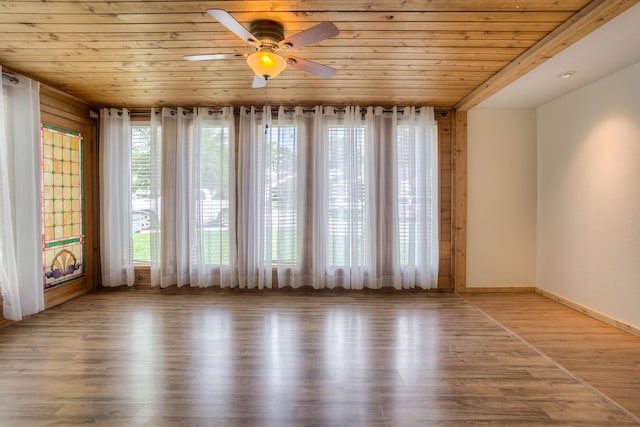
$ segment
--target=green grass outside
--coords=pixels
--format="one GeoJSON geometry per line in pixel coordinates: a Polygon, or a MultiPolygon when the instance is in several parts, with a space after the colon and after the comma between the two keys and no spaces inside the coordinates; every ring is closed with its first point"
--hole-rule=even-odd
{"type": "MultiPolygon", "coordinates": [[[[203,245],[205,252],[205,263],[217,265],[225,265],[229,263],[228,239],[228,232],[225,230],[205,230],[203,237],[203,245]]],[[[153,233],[137,233],[133,235],[133,257],[135,262],[145,263],[149,263],[151,259],[151,240],[153,233]]],[[[335,238],[329,244],[330,260],[334,259],[332,255],[337,252],[338,258],[345,255],[338,255],[346,249],[346,242],[335,238]]],[[[400,244],[400,260],[403,265],[408,261],[408,248],[406,244],[400,244]]],[[[295,253],[296,250],[294,246],[289,253],[281,253],[279,254],[282,259],[293,260],[296,258],[295,253]]],[[[272,241],[272,255],[277,258],[277,230],[274,230],[272,241]]],[[[280,229],[280,233],[294,233],[295,229],[285,230],[280,229]]],[[[359,262],[365,262],[362,258],[359,262]]],[[[363,256],[363,252],[359,255],[363,256]]]]}
{"type": "MultiPolygon", "coordinates": [[[[221,265],[229,264],[229,238],[227,230],[205,230],[203,234],[203,246],[206,264],[221,265]]],[[[149,263],[151,259],[151,239],[154,233],[135,233],[132,238],[133,246],[133,258],[135,262],[145,263],[149,263]]],[[[272,241],[272,252],[274,256],[277,254],[277,230],[274,230],[272,241]]],[[[290,249],[292,253],[280,253],[281,258],[290,260],[295,258],[295,247],[290,249]]],[[[285,230],[280,229],[280,233],[294,233],[295,229],[285,230]]]]}

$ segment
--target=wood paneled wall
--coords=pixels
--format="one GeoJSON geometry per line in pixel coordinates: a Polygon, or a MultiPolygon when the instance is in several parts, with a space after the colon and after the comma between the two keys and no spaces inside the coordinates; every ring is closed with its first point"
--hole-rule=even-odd
{"type": "Polygon", "coordinates": [[[377,0],[292,0],[270,1],[255,0],[206,2],[169,0],[157,1],[14,1],[2,1],[0,19],[3,36],[0,40],[0,60],[42,81],[95,104],[125,107],[142,110],[150,106],[209,105],[212,98],[220,105],[259,105],[264,97],[263,92],[251,89],[252,74],[244,61],[185,62],[183,55],[214,53],[251,52],[235,35],[205,12],[207,8],[222,7],[247,28],[255,19],[273,19],[283,24],[287,37],[323,21],[332,21],[341,33],[336,37],[306,46],[299,52],[303,58],[333,67],[338,71],[328,80],[290,68],[269,83],[269,97],[274,105],[318,104],[331,105],[435,105],[467,110],[634,5],[640,0],[537,0],[533,1],[493,0],[472,1],[462,0],[377,0]]]}
{"type": "MultiPolygon", "coordinates": [[[[42,122],[81,132],[85,142],[85,235],[86,243],[85,262],[86,274],[84,278],[45,291],[45,308],[49,308],[96,289],[100,281],[99,262],[99,194],[97,120],[90,118],[90,112],[97,108],[42,84],[41,91],[41,106],[42,122]]],[[[456,119],[461,113],[446,109],[436,109],[435,116],[438,125],[440,184],[439,224],[440,228],[440,253],[438,290],[448,291],[454,289],[455,282],[456,248],[454,244],[456,233],[454,225],[454,200],[455,192],[454,163],[456,119]]],[[[136,266],[136,285],[150,286],[150,274],[148,266],[136,266]]],[[[1,308],[2,298],[0,295],[0,323],[3,319],[1,308]]],[[[460,241],[457,245],[458,254],[460,250],[460,241]]]]}
{"type": "MultiPolygon", "coordinates": [[[[87,218],[85,222],[86,250],[85,257],[86,277],[45,291],[45,308],[51,307],[96,289],[99,282],[99,247],[98,170],[97,122],[89,117],[92,106],[60,92],[43,85],[41,92],[41,110],[43,122],[70,129],[78,129],[85,137],[85,206],[87,218]]],[[[435,114],[438,126],[440,183],[439,205],[440,251],[438,290],[446,291],[454,289],[456,276],[462,273],[455,269],[456,259],[464,248],[464,239],[456,242],[456,230],[454,226],[454,201],[456,181],[454,175],[454,144],[457,132],[461,131],[466,132],[466,127],[461,129],[457,125],[461,113],[446,109],[436,109],[435,114]]],[[[136,266],[136,285],[150,286],[150,274],[148,266],[136,266]]],[[[457,206],[457,216],[465,206],[457,206]]],[[[0,323],[2,319],[1,304],[2,300],[0,295],[0,323]]],[[[466,146],[458,148],[466,152],[466,146]]]]}
{"type": "Polygon", "coordinates": [[[452,147],[451,180],[453,188],[452,195],[452,236],[453,242],[451,254],[453,258],[452,263],[452,273],[453,279],[452,288],[457,292],[462,292],[466,290],[466,247],[467,225],[467,111],[455,111],[452,125],[453,129],[452,147]]]}
{"type": "Polygon", "coordinates": [[[453,141],[454,135],[453,118],[456,113],[452,110],[443,110],[435,110],[435,118],[438,126],[439,164],[439,241],[440,245],[438,290],[453,290],[453,268],[454,264],[453,249],[453,210],[453,141]]]}
{"type": "MultiPolygon", "coordinates": [[[[98,169],[97,120],[90,118],[90,112],[97,109],[84,102],[41,83],[40,93],[41,115],[41,121],[51,125],[79,132],[83,135],[84,143],[84,187],[85,213],[84,226],[85,242],[84,277],[46,290],[44,295],[45,309],[49,308],[96,289],[98,285],[99,265],[99,256],[98,175],[98,169]]],[[[2,309],[3,298],[0,294],[0,326],[10,323],[4,319],[2,309]]]]}
{"type": "Polygon", "coordinates": [[[83,135],[84,193],[84,224],[85,246],[84,263],[85,277],[45,290],[45,309],[49,308],[96,289],[98,284],[99,270],[99,251],[98,176],[98,167],[97,120],[91,118],[90,113],[92,109],[96,111],[92,106],[52,88],[42,85],[40,94],[41,112],[41,119],[43,123],[79,132],[83,135]]]}
{"type": "MultiPolygon", "coordinates": [[[[439,241],[440,245],[438,290],[443,291],[454,290],[454,270],[456,249],[454,245],[455,232],[453,220],[454,177],[454,118],[461,114],[449,109],[435,109],[435,118],[438,126],[439,188],[439,241]]],[[[135,267],[135,284],[141,286],[150,286],[150,272],[148,266],[140,265],[135,267]]],[[[273,283],[277,288],[277,280],[274,272],[273,283]]],[[[458,254],[465,249],[458,247],[458,254]]],[[[462,130],[466,132],[466,127],[462,130]]]]}

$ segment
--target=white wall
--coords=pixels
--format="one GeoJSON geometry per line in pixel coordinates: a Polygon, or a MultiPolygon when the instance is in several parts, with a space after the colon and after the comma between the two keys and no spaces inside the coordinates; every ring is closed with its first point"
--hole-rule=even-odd
{"type": "Polygon", "coordinates": [[[535,286],[536,262],[536,109],[488,109],[480,108],[470,110],[467,117],[468,125],[467,258],[467,287],[498,287],[535,286]]]}
{"type": "Polygon", "coordinates": [[[640,327],[640,62],[538,108],[538,143],[537,286],[560,296],[635,327],[640,327]]]}

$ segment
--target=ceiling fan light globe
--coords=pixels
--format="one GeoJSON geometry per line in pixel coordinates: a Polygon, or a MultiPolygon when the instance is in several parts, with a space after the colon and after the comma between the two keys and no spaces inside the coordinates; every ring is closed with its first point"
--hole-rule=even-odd
{"type": "Polygon", "coordinates": [[[266,51],[259,52],[255,52],[247,57],[247,63],[257,76],[258,75],[267,79],[271,79],[276,77],[286,68],[287,64],[285,59],[279,55],[266,51]]]}

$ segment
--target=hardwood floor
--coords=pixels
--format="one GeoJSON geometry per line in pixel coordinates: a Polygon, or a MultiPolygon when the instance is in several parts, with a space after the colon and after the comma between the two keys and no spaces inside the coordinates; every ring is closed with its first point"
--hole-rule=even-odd
{"type": "MultiPolygon", "coordinates": [[[[323,291],[251,291],[165,290],[161,291],[115,290],[87,295],[0,330],[0,426],[29,426],[90,424],[114,426],[353,426],[498,425],[565,425],[622,426],[639,425],[638,418],[616,405],[603,394],[501,326],[468,301],[454,294],[323,291]]],[[[640,340],[635,337],[624,344],[628,355],[638,360],[640,340]]],[[[587,328],[580,331],[589,341],[603,338],[587,328]]],[[[574,345],[575,336],[563,341],[567,348],[574,345]]],[[[556,323],[552,315],[548,325],[556,323]]]]}
{"type": "Polygon", "coordinates": [[[640,419],[640,338],[610,326],[600,321],[584,315],[579,315],[576,311],[537,294],[505,294],[492,295],[480,294],[466,294],[462,296],[501,324],[573,374],[616,402],[640,419]]]}

